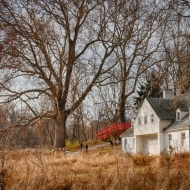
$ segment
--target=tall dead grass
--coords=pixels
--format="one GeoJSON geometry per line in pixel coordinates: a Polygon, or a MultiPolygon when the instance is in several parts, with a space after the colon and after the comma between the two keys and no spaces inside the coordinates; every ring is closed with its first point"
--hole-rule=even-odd
{"type": "Polygon", "coordinates": [[[75,190],[151,190],[188,190],[190,186],[190,153],[184,153],[171,155],[165,154],[158,156],[150,156],[136,155],[134,156],[122,154],[118,150],[111,147],[106,150],[92,151],[86,154],[75,156],[69,155],[65,155],[61,152],[53,153],[49,151],[25,150],[9,151],[5,152],[5,167],[7,171],[4,182],[5,190],[75,190]]]}

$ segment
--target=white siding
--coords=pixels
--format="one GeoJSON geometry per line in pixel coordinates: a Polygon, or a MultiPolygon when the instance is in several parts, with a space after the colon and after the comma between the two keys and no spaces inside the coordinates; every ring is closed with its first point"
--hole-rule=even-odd
{"type": "Polygon", "coordinates": [[[135,141],[136,142],[135,147],[135,153],[143,153],[144,149],[143,151],[143,136],[136,136],[135,141]]]}
{"type": "Polygon", "coordinates": [[[139,135],[154,134],[159,132],[159,119],[150,105],[146,99],[145,100],[142,105],[136,118],[134,124],[134,135],[139,135]],[[151,122],[151,117],[152,113],[154,116],[154,120],[155,121],[151,122]],[[141,124],[138,123],[138,118],[141,118],[141,124]],[[147,123],[144,122],[145,117],[147,117],[147,123]]]}
{"type": "Polygon", "coordinates": [[[158,138],[156,134],[152,135],[148,135],[136,136],[136,153],[148,154],[149,155],[154,155],[159,153],[158,148],[158,138]]]}
{"type": "Polygon", "coordinates": [[[132,153],[134,154],[135,152],[135,138],[133,137],[125,137],[123,138],[122,139],[122,152],[127,153],[125,152],[132,153]]]}
{"type": "Polygon", "coordinates": [[[185,131],[180,131],[165,133],[165,142],[168,152],[169,150],[169,146],[171,146],[172,147],[174,152],[178,152],[189,151],[189,138],[190,138],[189,134],[189,130],[183,130],[185,131]],[[182,133],[185,133],[185,138],[183,144],[182,141],[182,133]],[[173,136],[172,137],[172,139],[169,143],[169,135],[173,136]]]}
{"type": "Polygon", "coordinates": [[[159,126],[159,132],[163,132],[163,129],[170,125],[173,121],[171,120],[161,120],[159,126]]]}
{"type": "Polygon", "coordinates": [[[166,149],[165,144],[164,133],[158,133],[158,151],[159,153],[165,150],[166,149]]]}
{"type": "Polygon", "coordinates": [[[155,135],[154,137],[148,137],[144,138],[143,144],[144,146],[144,154],[151,155],[155,155],[159,153],[158,150],[158,139],[155,135]]]}
{"type": "Polygon", "coordinates": [[[165,136],[164,136],[165,134],[163,133],[163,129],[170,125],[172,122],[172,120],[161,120],[159,126],[158,141],[158,152],[163,152],[161,151],[167,150],[168,146],[166,144],[165,140],[165,136]]]}

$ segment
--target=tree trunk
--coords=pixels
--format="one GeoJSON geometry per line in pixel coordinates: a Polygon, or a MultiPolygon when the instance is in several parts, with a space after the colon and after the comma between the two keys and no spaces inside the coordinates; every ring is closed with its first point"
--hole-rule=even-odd
{"type": "MultiPolygon", "coordinates": [[[[119,122],[121,123],[125,123],[125,119],[126,121],[125,116],[125,105],[126,101],[124,96],[125,88],[124,87],[122,88],[120,97],[119,112],[119,122]]],[[[122,84],[124,86],[125,84],[124,85],[122,84]]]]}
{"type": "Polygon", "coordinates": [[[66,119],[64,114],[60,114],[57,119],[56,123],[55,132],[54,144],[54,148],[65,148],[66,146],[65,142],[66,130],[66,119]]]}
{"type": "Polygon", "coordinates": [[[119,115],[120,119],[119,117],[120,123],[125,123],[125,110],[122,105],[122,108],[119,113],[119,115]]]}

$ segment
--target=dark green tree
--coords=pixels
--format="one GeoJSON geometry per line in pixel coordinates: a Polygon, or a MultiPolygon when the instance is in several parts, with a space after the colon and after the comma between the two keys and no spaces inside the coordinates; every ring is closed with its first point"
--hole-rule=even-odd
{"type": "Polygon", "coordinates": [[[162,88],[161,88],[163,83],[163,79],[153,71],[149,74],[146,80],[143,84],[142,83],[137,91],[137,96],[133,99],[135,99],[135,103],[136,109],[139,109],[141,106],[143,102],[146,97],[158,98],[162,97],[162,88]]]}

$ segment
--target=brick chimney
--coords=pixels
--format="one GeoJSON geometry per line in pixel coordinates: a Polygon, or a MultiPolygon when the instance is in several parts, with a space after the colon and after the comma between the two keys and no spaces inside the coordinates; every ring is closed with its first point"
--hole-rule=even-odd
{"type": "Polygon", "coordinates": [[[163,99],[173,99],[173,90],[171,89],[164,89],[163,92],[163,99]]]}

